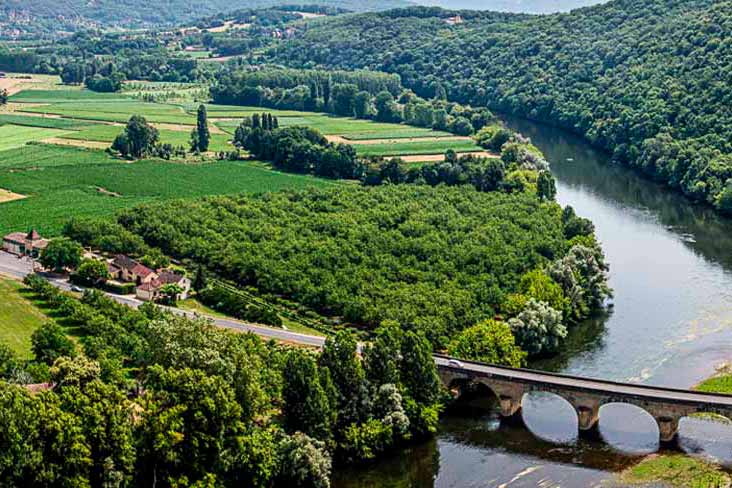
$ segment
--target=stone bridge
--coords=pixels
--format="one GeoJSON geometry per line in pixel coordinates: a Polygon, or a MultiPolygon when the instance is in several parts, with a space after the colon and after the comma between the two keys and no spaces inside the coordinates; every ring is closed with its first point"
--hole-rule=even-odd
{"type": "Polygon", "coordinates": [[[623,403],[637,406],[649,413],[657,422],[661,441],[667,443],[675,440],[680,419],[693,413],[713,413],[732,419],[732,395],[726,395],[598,380],[546,372],[489,365],[471,361],[455,360],[445,356],[435,355],[435,359],[442,382],[446,387],[459,393],[463,388],[478,384],[486,386],[498,397],[502,417],[511,417],[520,413],[523,398],[526,393],[537,391],[553,393],[563,398],[573,406],[578,418],[580,432],[590,432],[597,428],[601,406],[610,403],[623,403]]]}

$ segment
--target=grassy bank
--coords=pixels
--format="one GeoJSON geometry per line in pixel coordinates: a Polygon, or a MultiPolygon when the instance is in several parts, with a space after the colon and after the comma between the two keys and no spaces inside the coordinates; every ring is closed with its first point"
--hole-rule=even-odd
{"type": "Polygon", "coordinates": [[[31,300],[23,291],[24,287],[21,283],[10,279],[0,278],[0,324],[0,343],[7,344],[21,359],[31,358],[31,343],[30,338],[33,332],[49,319],[31,300]]]}

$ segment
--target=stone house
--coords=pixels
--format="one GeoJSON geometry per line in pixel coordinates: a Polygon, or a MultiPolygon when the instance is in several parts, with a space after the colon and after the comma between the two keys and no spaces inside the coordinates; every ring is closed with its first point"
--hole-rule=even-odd
{"type": "Polygon", "coordinates": [[[3,237],[3,243],[2,247],[4,251],[21,256],[29,256],[35,258],[39,257],[41,251],[47,247],[49,240],[43,239],[35,229],[32,229],[29,233],[17,232],[9,234],[3,237]]]}

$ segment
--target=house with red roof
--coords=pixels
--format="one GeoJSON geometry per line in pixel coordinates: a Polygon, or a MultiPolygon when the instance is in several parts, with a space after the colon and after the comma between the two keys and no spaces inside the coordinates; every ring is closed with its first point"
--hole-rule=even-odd
{"type": "Polygon", "coordinates": [[[138,298],[145,301],[156,301],[162,298],[167,298],[165,285],[177,285],[182,291],[177,295],[176,300],[183,300],[187,298],[191,288],[191,281],[183,275],[167,269],[154,270],[125,255],[117,255],[106,264],[112,280],[126,283],[136,283],[135,293],[138,298]]]}
{"type": "Polygon", "coordinates": [[[23,232],[11,233],[3,237],[2,247],[4,251],[21,256],[30,256],[36,259],[47,246],[49,241],[41,237],[39,233],[34,228],[27,233],[23,232]]]}

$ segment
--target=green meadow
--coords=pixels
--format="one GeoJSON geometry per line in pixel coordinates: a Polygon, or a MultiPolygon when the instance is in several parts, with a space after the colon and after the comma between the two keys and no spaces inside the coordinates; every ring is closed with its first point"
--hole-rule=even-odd
{"type": "Polygon", "coordinates": [[[382,144],[365,144],[355,145],[356,150],[359,155],[368,156],[391,156],[420,155],[441,154],[450,149],[456,152],[460,152],[483,151],[473,140],[436,140],[402,142],[382,144]]]}
{"type": "Polygon", "coordinates": [[[6,150],[23,146],[29,142],[36,141],[47,138],[54,137],[58,137],[67,134],[67,131],[57,129],[9,125],[2,125],[0,128],[0,151],[6,150]]]}
{"type": "Polygon", "coordinates": [[[109,216],[119,209],[154,200],[201,197],[207,195],[267,192],[290,188],[322,187],[338,183],[307,176],[276,172],[261,163],[247,161],[188,163],[147,160],[129,163],[116,159],[102,151],[41,145],[30,148],[42,157],[33,163],[23,147],[22,156],[14,155],[18,151],[0,152],[0,187],[29,197],[0,205],[0,234],[33,226],[46,235],[57,235],[66,221],[72,216],[109,216]]]}
{"type": "MultiPolygon", "coordinates": [[[[68,139],[108,142],[111,143],[117,135],[123,131],[123,127],[111,125],[98,124],[73,132],[64,135],[63,138],[68,139]]],[[[159,130],[161,143],[170,143],[174,146],[182,146],[188,149],[190,138],[190,131],[159,130]]],[[[211,134],[209,151],[227,151],[233,148],[229,142],[230,136],[226,134],[211,134]]]]}

